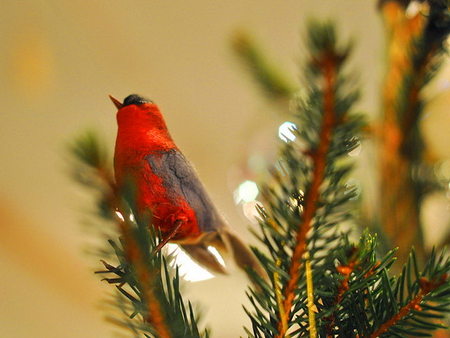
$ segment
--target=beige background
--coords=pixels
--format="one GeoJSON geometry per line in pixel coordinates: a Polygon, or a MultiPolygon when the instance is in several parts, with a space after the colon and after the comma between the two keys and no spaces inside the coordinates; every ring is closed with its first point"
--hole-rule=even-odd
{"type": "MultiPolygon", "coordinates": [[[[239,182],[230,174],[240,168],[248,152],[264,150],[265,146],[257,142],[262,136],[269,145],[276,139],[277,125],[284,121],[272,112],[276,110],[262,98],[233,56],[229,47],[230,36],[238,29],[249,29],[267,49],[270,56],[296,81],[297,63],[301,56],[301,30],[309,17],[333,18],[345,34],[351,33],[357,40],[355,68],[359,69],[365,96],[360,108],[376,113],[376,93],[382,72],[382,26],[373,1],[296,0],[158,1],[151,0],[105,1],[8,0],[2,3],[0,14],[0,138],[0,291],[0,337],[111,337],[112,327],[102,321],[102,313],[96,308],[106,288],[92,273],[91,266],[98,264],[81,253],[87,236],[81,229],[82,212],[89,199],[68,179],[64,145],[87,126],[101,130],[112,148],[116,131],[114,108],[106,95],[112,94],[121,99],[133,92],[145,94],[158,103],[179,146],[194,163],[215,200],[238,232],[251,241],[247,228],[249,223],[234,205],[233,192],[239,182]]],[[[245,300],[245,278],[238,270],[231,275],[189,285],[191,300],[203,302],[203,312],[215,338],[245,335],[242,326],[250,324],[240,306],[245,300]]]]}

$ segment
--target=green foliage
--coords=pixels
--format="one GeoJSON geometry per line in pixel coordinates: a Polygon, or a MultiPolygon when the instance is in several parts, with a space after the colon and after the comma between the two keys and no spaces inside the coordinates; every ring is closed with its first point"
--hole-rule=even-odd
{"type": "Polygon", "coordinates": [[[143,252],[143,263],[150,274],[149,285],[142,285],[142,280],[139,279],[139,269],[134,262],[128,258],[124,248],[127,244],[121,240],[117,242],[110,240],[110,244],[114,251],[120,264],[116,267],[104,262],[106,270],[97,272],[105,276],[104,280],[111,284],[115,284],[120,295],[119,306],[124,307],[123,301],[129,303],[125,305],[130,318],[125,318],[119,323],[136,333],[141,333],[148,337],[160,337],[161,335],[157,328],[152,324],[153,319],[148,319],[149,316],[161,316],[165,325],[169,330],[169,337],[184,337],[195,338],[208,337],[208,331],[201,332],[197,325],[199,318],[195,316],[192,304],[184,301],[180,291],[180,278],[177,267],[173,268],[171,262],[171,257],[162,256],[161,250],[157,250],[159,242],[155,230],[144,225],[132,224],[134,242],[143,252]],[[153,295],[152,304],[159,304],[160,313],[150,313],[147,299],[145,299],[144,289],[151,287],[153,295]]]}
{"type": "Polygon", "coordinates": [[[263,91],[266,97],[272,100],[277,100],[286,101],[290,99],[293,93],[293,85],[291,85],[287,79],[287,77],[274,67],[273,63],[269,62],[259,46],[251,36],[243,32],[239,32],[233,36],[232,45],[233,50],[247,68],[252,77],[263,91]]]}
{"type": "Polygon", "coordinates": [[[75,159],[84,164],[94,169],[104,169],[108,164],[110,157],[107,145],[103,142],[101,140],[98,134],[93,130],[88,130],[80,135],[73,142],[68,145],[69,150],[75,159]]]}
{"type": "Polygon", "coordinates": [[[332,24],[315,24],[310,25],[308,45],[310,53],[305,82],[309,87],[296,96],[292,117],[297,127],[292,130],[297,139],[282,145],[280,157],[272,182],[263,187],[264,207],[260,207],[260,240],[267,250],[267,255],[261,249],[253,248],[269,275],[269,282],[254,276],[257,287],[250,291],[249,296],[254,310],[245,309],[252,321],[252,329],[246,330],[249,337],[298,337],[313,336],[313,332],[322,337],[424,336],[443,325],[435,320],[444,318],[450,300],[448,274],[450,262],[443,254],[438,257],[434,253],[421,273],[413,251],[401,274],[396,278],[388,275],[394,260],[394,250],[380,260],[377,255],[377,239],[365,231],[358,242],[353,244],[342,224],[354,224],[352,201],[356,197],[354,188],[347,184],[352,167],[347,153],[358,146],[359,133],[364,124],[363,116],[352,113],[353,107],[359,96],[344,71],[350,48],[338,44],[332,24]],[[309,294],[307,285],[308,261],[311,265],[313,294],[309,294]],[[313,312],[308,305],[308,297],[314,298],[313,312]]]}
{"type": "MultiPolygon", "coordinates": [[[[336,230],[336,225],[348,220],[350,216],[348,203],[351,198],[355,197],[353,187],[346,186],[345,181],[351,167],[347,162],[348,153],[358,145],[357,130],[364,124],[361,117],[348,114],[349,109],[359,95],[345,84],[345,78],[339,71],[348,53],[337,49],[334,31],[331,25],[315,26],[310,29],[309,48],[311,52],[306,81],[309,87],[296,96],[292,117],[298,128],[291,130],[296,137],[295,141],[285,143],[281,150],[281,157],[278,163],[279,172],[274,173],[274,182],[262,189],[265,207],[260,209],[261,221],[261,232],[260,239],[270,252],[268,256],[255,250],[270,277],[271,286],[259,278],[259,291],[253,291],[250,298],[255,307],[257,315],[250,314],[252,319],[254,337],[273,337],[275,331],[283,336],[297,325],[297,335],[307,334],[308,324],[306,298],[304,253],[308,252],[314,269],[321,271],[323,265],[329,261],[334,262],[335,258],[331,253],[338,250],[342,234],[336,230]]],[[[321,284],[314,275],[314,284],[321,284]]]]}
{"type": "Polygon", "coordinates": [[[405,135],[405,140],[403,146],[403,152],[413,161],[418,162],[422,160],[424,147],[418,121],[423,112],[424,102],[416,96],[435,76],[441,65],[446,52],[445,42],[450,32],[450,14],[446,0],[436,0],[430,2],[428,18],[423,29],[417,37],[412,37],[411,46],[404,46],[408,53],[410,60],[411,66],[403,70],[403,77],[396,104],[396,117],[402,131],[405,135]]]}
{"type": "MultiPolygon", "coordinates": [[[[296,126],[291,130],[296,140],[284,142],[280,148],[280,158],[274,166],[271,179],[262,186],[263,205],[259,207],[259,229],[254,231],[262,246],[252,248],[267,273],[268,279],[249,270],[254,285],[247,291],[252,308],[245,308],[253,326],[245,329],[248,337],[388,337],[429,336],[435,329],[444,328],[442,321],[450,310],[450,262],[445,252],[433,251],[422,268],[413,249],[399,276],[392,276],[391,270],[395,260],[395,249],[382,256],[378,254],[378,237],[365,231],[356,236],[354,232],[357,192],[348,182],[354,165],[348,154],[360,145],[361,133],[366,124],[362,115],[354,113],[359,94],[354,78],[346,69],[352,45],[339,42],[332,23],[311,23],[308,30],[308,55],[303,78],[304,87],[292,99],[291,117],[296,126]]],[[[117,262],[113,264],[103,261],[105,269],[99,273],[117,289],[117,304],[128,317],[121,319],[114,316],[111,320],[130,329],[136,336],[155,337],[208,337],[208,330],[201,331],[191,303],[183,301],[180,291],[180,278],[177,268],[172,268],[171,257],[165,257],[161,249],[161,237],[151,226],[133,218],[133,188],[121,194],[116,190],[107,149],[93,132],[87,132],[70,146],[71,153],[80,165],[73,166],[76,181],[97,190],[99,215],[113,224],[120,235],[108,241],[117,262]]],[[[423,34],[416,42],[412,63],[414,72],[402,80],[402,93],[411,93],[411,88],[423,88],[441,61],[434,58],[430,68],[429,51],[437,46],[441,47],[450,27],[446,1],[431,1],[430,19],[423,34]]],[[[253,43],[244,35],[235,40],[235,47],[269,98],[277,100],[289,98],[293,90],[267,63],[253,43]]],[[[396,107],[406,115],[412,97],[400,95],[396,107]]],[[[413,108],[420,111],[420,99],[413,108]]],[[[410,2],[401,1],[402,6],[410,2]]]]}

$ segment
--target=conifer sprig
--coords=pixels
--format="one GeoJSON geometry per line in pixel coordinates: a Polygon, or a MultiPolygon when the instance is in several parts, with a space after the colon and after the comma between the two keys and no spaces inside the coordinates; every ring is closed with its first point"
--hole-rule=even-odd
{"type": "Polygon", "coordinates": [[[374,320],[376,330],[369,336],[373,338],[381,336],[385,333],[401,337],[410,336],[422,336],[429,335],[433,330],[447,328],[437,320],[442,320],[450,310],[450,287],[448,277],[450,262],[444,253],[438,256],[434,250],[423,272],[419,272],[416,256],[413,250],[401,274],[397,279],[382,279],[381,283],[371,291],[371,303],[379,302],[378,311],[371,314],[374,320]],[[387,298],[385,291],[391,289],[387,298]]]}
{"type": "Polygon", "coordinates": [[[260,240],[267,248],[267,255],[255,248],[255,252],[270,276],[269,282],[255,276],[258,288],[248,294],[255,311],[246,310],[252,321],[252,330],[245,329],[249,337],[355,337],[424,336],[444,325],[440,321],[450,309],[450,284],[448,278],[450,262],[443,254],[438,257],[434,251],[421,273],[415,252],[411,254],[399,278],[390,277],[389,271],[395,260],[395,251],[389,251],[381,260],[377,255],[377,238],[364,232],[356,245],[349,240],[346,231],[339,227],[343,223],[352,223],[351,199],[355,197],[355,191],[345,183],[352,166],[346,154],[357,146],[358,132],[364,124],[362,117],[353,113],[353,106],[358,97],[345,75],[343,66],[350,50],[348,46],[339,47],[332,24],[313,24],[309,31],[310,62],[306,68],[306,77],[309,88],[294,99],[293,115],[297,128],[292,130],[297,139],[283,144],[272,183],[263,189],[264,207],[260,207],[260,240]],[[312,282],[306,275],[312,269],[312,282]],[[315,303],[311,307],[311,293],[315,303]]]}
{"type": "Polygon", "coordinates": [[[297,128],[293,132],[297,139],[284,145],[279,165],[281,171],[274,174],[274,185],[263,190],[265,206],[260,212],[262,218],[261,227],[262,233],[261,240],[268,247],[271,258],[257,252],[271,277],[273,289],[268,288],[262,280],[260,289],[269,291],[271,302],[254,291],[250,297],[260,315],[262,309],[268,311],[268,317],[258,316],[251,316],[253,324],[253,333],[255,337],[270,336],[267,330],[269,326],[276,332],[275,337],[282,337],[291,332],[297,322],[301,332],[305,326],[299,318],[309,321],[307,317],[308,310],[304,305],[307,298],[305,276],[305,253],[310,257],[313,268],[323,260],[325,253],[324,248],[331,250],[338,241],[339,235],[335,230],[334,225],[348,218],[348,213],[344,206],[353,195],[352,188],[346,187],[343,180],[350,168],[349,164],[342,163],[350,150],[356,145],[356,131],[362,124],[362,118],[349,115],[349,109],[357,98],[358,94],[345,85],[341,69],[350,48],[338,48],[332,24],[311,25],[309,45],[312,52],[309,61],[307,78],[308,90],[296,98],[294,115],[297,128]]]}
{"type": "Polygon", "coordinates": [[[424,261],[429,253],[425,251],[420,216],[420,202],[429,189],[430,183],[436,178],[429,175],[417,174],[419,168],[424,168],[425,148],[420,130],[419,122],[425,105],[423,90],[434,76],[441,65],[446,50],[445,41],[450,31],[450,17],[447,0],[430,0],[423,2],[422,9],[413,15],[407,15],[406,8],[412,1],[382,1],[381,6],[388,34],[387,44],[388,58],[387,70],[384,85],[382,119],[379,132],[378,144],[380,177],[379,222],[390,240],[390,247],[400,247],[398,254],[401,262],[406,261],[410,246],[415,246],[420,260],[424,261]]]}
{"type": "MultiPolygon", "coordinates": [[[[343,116],[336,110],[338,73],[346,54],[337,51],[333,32],[329,26],[324,26],[311,33],[310,48],[316,52],[311,55],[310,67],[311,73],[315,75],[315,83],[319,83],[317,90],[321,91],[319,99],[321,103],[321,126],[316,139],[310,138],[310,146],[305,152],[311,162],[311,179],[306,187],[305,196],[303,197],[301,221],[297,231],[290,265],[288,282],[283,292],[284,299],[283,306],[285,313],[281,322],[286,321],[292,316],[291,311],[300,276],[301,267],[303,263],[302,259],[307,249],[307,234],[312,229],[313,221],[321,205],[321,191],[328,176],[334,174],[333,170],[329,164],[329,155],[337,157],[343,154],[329,154],[332,147],[333,135],[338,126],[343,123],[343,116]]],[[[283,337],[285,333],[279,325],[279,337],[283,337]]]]}
{"type": "Polygon", "coordinates": [[[274,64],[267,61],[267,58],[255,41],[250,35],[242,31],[238,31],[233,37],[231,44],[232,49],[235,53],[243,62],[256,82],[264,92],[265,96],[276,101],[287,102],[291,97],[293,93],[294,87],[281,72],[274,67],[274,64]]]}

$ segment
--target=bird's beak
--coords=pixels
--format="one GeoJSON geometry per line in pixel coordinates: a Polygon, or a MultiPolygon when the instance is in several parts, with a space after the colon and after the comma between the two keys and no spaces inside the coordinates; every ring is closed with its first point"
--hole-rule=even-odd
{"type": "Polygon", "coordinates": [[[109,95],[109,97],[112,101],[114,105],[115,105],[117,109],[121,109],[123,106],[123,104],[113,96],[111,95],[109,95]]]}

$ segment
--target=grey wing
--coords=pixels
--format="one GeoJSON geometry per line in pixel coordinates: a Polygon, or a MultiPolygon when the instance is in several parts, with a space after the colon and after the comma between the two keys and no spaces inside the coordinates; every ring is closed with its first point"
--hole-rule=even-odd
{"type": "Polygon", "coordinates": [[[222,228],[225,224],[191,164],[187,160],[182,153],[176,150],[173,150],[153,155],[149,155],[147,159],[154,173],[161,177],[169,197],[172,197],[175,202],[180,198],[184,199],[195,212],[200,230],[204,232],[215,232],[222,228]]]}
{"type": "Polygon", "coordinates": [[[181,244],[181,247],[196,261],[211,271],[222,274],[227,273],[226,269],[208,249],[210,245],[216,247],[219,251],[222,257],[227,254],[227,249],[219,233],[222,228],[226,225],[218,213],[193,167],[179,151],[173,150],[169,151],[147,156],[147,160],[151,167],[153,172],[162,178],[162,182],[169,197],[175,205],[180,198],[184,199],[195,212],[199,228],[204,234],[198,242],[189,245],[181,244]]]}
{"type": "Polygon", "coordinates": [[[219,273],[226,273],[226,269],[208,249],[210,245],[216,248],[222,257],[226,258],[231,249],[234,259],[241,268],[249,267],[255,270],[261,276],[266,277],[266,274],[249,248],[232,230],[225,222],[214,206],[208,194],[193,167],[179,151],[175,150],[170,151],[148,156],[147,159],[154,173],[161,177],[168,193],[175,201],[180,197],[184,199],[195,212],[199,228],[205,233],[210,233],[204,237],[198,243],[189,245],[183,244],[181,246],[190,256],[210,270],[219,273]]]}

